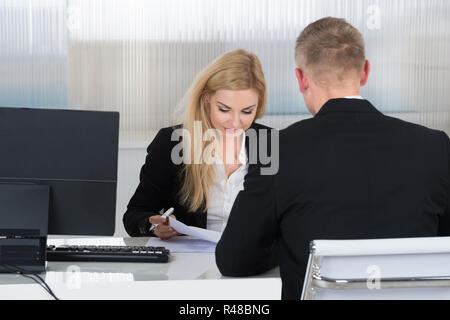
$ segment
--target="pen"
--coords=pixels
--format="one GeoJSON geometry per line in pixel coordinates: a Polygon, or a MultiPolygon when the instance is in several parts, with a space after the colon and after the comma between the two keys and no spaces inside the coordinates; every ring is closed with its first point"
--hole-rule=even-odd
{"type": "MultiPolygon", "coordinates": [[[[165,218],[169,217],[173,212],[174,210],[174,208],[170,207],[172,208],[170,208],[162,214],[162,217],[165,218]]],[[[152,225],[149,231],[151,232],[152,230],[158,226],[160,225],[158,224],[154,224],[156,225],[152,225]]]]}

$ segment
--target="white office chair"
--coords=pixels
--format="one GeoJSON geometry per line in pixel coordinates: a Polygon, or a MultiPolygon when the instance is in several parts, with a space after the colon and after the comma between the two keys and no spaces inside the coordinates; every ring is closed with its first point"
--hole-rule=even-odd
{"type": "Polygon", "coordinates": [[[450,237],[429,237],[425,238],[410,238],[359,240],[315,240],[310,243],[310,254],[301,299],[311,300],[350,299],[393,299],[404,300],[427,299],[450,299],[450,237]]]}

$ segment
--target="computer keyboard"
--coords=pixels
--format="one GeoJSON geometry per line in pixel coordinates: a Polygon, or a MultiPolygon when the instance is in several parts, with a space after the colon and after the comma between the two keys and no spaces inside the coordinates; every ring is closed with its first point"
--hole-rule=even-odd
{"type": "Polygon", "coordinates": [[[129,246],[86,246],[64,245],[57,246],[51,245],[47,245],[47,261],[85,261],[108,262],[168,262],[170,255],[170,251],[164,247],[129,246]]]}

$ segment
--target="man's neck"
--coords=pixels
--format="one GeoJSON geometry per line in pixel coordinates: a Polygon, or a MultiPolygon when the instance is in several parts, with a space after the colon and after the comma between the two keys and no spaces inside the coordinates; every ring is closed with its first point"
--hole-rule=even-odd
{"type": "Polygon", "coordinates": [[[360,96],[360,90],[358,87],[357,89],[339,90],[334,90],[322,91],[318,93],[315,97],[314,102],[314,108],[315,114],[319,111],[326,102],[332,99],[344,98],[350,96],[360,96]]]}

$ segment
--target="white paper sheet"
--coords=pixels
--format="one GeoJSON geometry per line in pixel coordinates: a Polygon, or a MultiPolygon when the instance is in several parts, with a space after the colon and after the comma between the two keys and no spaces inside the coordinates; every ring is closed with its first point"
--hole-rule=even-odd
{"type": "Polygon", "coordinates": [[[178,232],[182,234],[188,235],[199,239],[210,241],[216,243],[220,240],[222,233],[215,231],[205,229],[196,227],[188,226],[181,222],[177,220],[170,217],[170,226],[176,230],[178,232]]]}
{"type": "Polygon", "coordinates": [[[148,241],[146,245],[156,247],[164,247],[170,250],[171,253],[215,253],[216,243],[209,241],[194,238],[186,236],[178,236],[166,240],[162,240],[155,237],[151,237],[148,241]]]}

